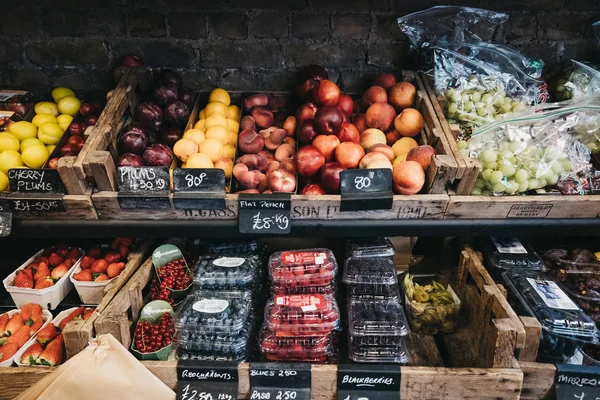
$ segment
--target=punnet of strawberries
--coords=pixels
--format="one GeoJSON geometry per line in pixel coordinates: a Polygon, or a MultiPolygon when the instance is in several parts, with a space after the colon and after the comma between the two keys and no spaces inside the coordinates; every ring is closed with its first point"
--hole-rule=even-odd
{"type": "Polygon", "coordinates": [[[67,325],[73,321],[90,319],[96,308],[90,308],[78,307],[62,319],[58,324],[50,323],[38,332],[36,337],[36,341],[28,347],[22,355],[19,361],[21,364],[33,366],[54,366],[62,364],[66,358],[66,350],[64,340],[63,331],[67,325]]]}
{"type": "Polygon", "coordinates": [[[147,320],[140,320],[137,325],[135,331],[135,336],[134,349],[142,353],[150,353],[155,352],[171,344],[172,344],[175,331],[172,315],[169,313],[164,313],[156,323],[153,323],[147,320]]]}
{"type": "Polygon", "coordinates": [[[71,248],[64,244],[44,249],[41,255],[16,274],[13,286],[21,288],[38,289],[44,289],[54,285],[69,272],[71,268],[81,256],[81,250],[77,248],[71,248]]]}
{"type": "Polygon", "coordinates": [[[97,246],[88,249],[85,254],[80,263],[81,271],[73,275],[73,279],[79,281],[92,282],[100,282],[107,281],[116,277],[124,270],[129,255],[133,248],[133,239],[129,238],[119,238],[114,239],[109,247],[103,246],[97,246]]]}
{"type": "Polygon", "coordinates": [[[41,306],[37,304],[32,304],[28,303],[23,305],[19,311],[11,315],[7,312],[0,316],[0,362],[4,362],[10,360],[29,339],[38,332],[44,323],[41,306]]]}

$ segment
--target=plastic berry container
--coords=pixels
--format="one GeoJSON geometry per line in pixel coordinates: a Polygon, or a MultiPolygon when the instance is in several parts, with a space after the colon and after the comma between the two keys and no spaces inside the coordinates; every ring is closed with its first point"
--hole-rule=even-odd
{"type": "Polygon", "coordinates": [[[259,271],[260,265],[256,257],[222,257],[218,256],[216,257],[199,259],[194,268],[194,284],[196,288],[213,289],[244,289],[253,287],[258,285],[260,275],[259,271]]]}
{"type": "Polygon", "coordinates": [[[527,270],[544,271],[545,267],[542,259],[530,245],[524,244],[516,238],[507,238],[491,237],[485,239],[483,243],[483,252],[487,268],[497,277],[504,271],[509,270],[527,270]]]}
{"type": "Polygon", "coordinates": [[[205,252],[210,255],[246,255],[250,254],[261,255],[266,252],[266,246],[258,241],[256,240],[232,240],[228,241],[212,241],[204,244],[205,252]]]}
{"type": "Polygon", "coordinates": [[[301,361],[308,360],[325,361],[333,352],[333,341],[330,334],[313,336],[278,336],[275,332],[264,329],[262,329],[259,338],[260,350],[269,360],[280,360],[301,361]]]}
{"type": "Polygon", "coordinates": [[[405,336],[409,332],[407,320],[402,307],[398,299],[377,301],[349,300],[348,305],[348,321],[349,332],[351,336],[405,336]]]}
{"type": "Polygon", "coordinates": [[[296,336],[325,334],[340,328],[340,316],[337,304],[333,297],[320,295],[285,295],[283,296],[276,296],[268,302],[265,312],[265,319],[266,325],[270,330],[274,331],[279,335],[296,336]]]}
{"type": "Polygon", "coordinates": [[[271,281],[275,284],[291,286],[313,286],[326,285],[332,282],[337,273],[338,265],[332,252],[327,249],[309,249],[307,250],[294,250],[275,253],[269,258],[269,272],[271,281]]]}
{"type": "Polygon", "coordinates": [[[343,277],[343,282],[347,284],[347,291],[348,295],[367,295],[393,298],[398,296],[398,279],[395,266],[390,258],[380,257],[373,257],[371,258],[350,258],[346,260],[343,277]]]}
{"type": "Polygon", "coordinates": [[[226,362],[224,361],[235,362],[246,361],[249,356],[249,351],[246,349],[243,353],[227,354],[212,354],[202,353],[186,350],[182,348],[178,348],[176,355],[178,360],[203,361],[209,361],[226,362]]]}
{"type": "Polygon", "coordinates": [[[307,294],[308,295],[313,294],[317,294],[330,296],[334,296],[337,292],[335,282],[330,283],[325,285],[305,286],[290,286],[283,284],[275,284],[271,285],[271,290],[272,294],[277,295],[307,294]]]}
{"type": "Polygon", "coordinates": [[[387,237],[380,237],[378,238],[369,238],[351,239],[347,241],[346,250],[346,258],[355,257],[393,257],[395,253],[395,250],[393,245],[387,237]]]}
{"type": "Polygon", "coordinates": [[[402,344],[398,346],[362,346],[358,345],[354,342],[354,338],[350,337],[349,358],[353,361],[361,363],[392,363],[405,364],[409,362],[408,353],[403,338],[401,338],[402,344]]]}
{"type": "Polygon", "coordinates": [[[230,335],[226,333],[221,333],[199,334],[191,330],[184,330],[179,333],[177,340],[180,347],[185,350],[207,355],[231,356],[244,358],[247,352],[248,344],[252,332],[253,322],[253,318],[251,317],[245,322],[244,326],[237,335],[230,335]]]}
{"type": "Polygon", "coordinates": [[[174,321],[176,330],[182,335],[197,335],[219,333],[224,333],[231,336],[240,335],[245,327],[251,311],[251,303],[238,298],[228,298],[224,295],[220,297],[204,297],[198,294],[188,296],[180,306],[174,321]]]}

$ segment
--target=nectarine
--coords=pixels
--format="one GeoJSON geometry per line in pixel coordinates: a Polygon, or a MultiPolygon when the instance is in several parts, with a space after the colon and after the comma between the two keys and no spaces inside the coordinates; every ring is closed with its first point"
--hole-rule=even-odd
{"type": "Polygon", "coordinates": [[[396,78],[394,74],[390,73],[386,73],[378,76],[373,83],[373,86],[380,86],[387,90],[387,89],[396,84],[396,78]]]}
{"type": "Polygon", "coordinates": [[[413,106],[415,102],[416,90],[415,86],[408,82],[399,82],[394,85],[388,89],[388,100],[391,105],[398,111],[413,106]]]}
{"type": "Polygon", "coordinates": [[[312,145],[318,148],[322,152],[325,157],[326,162],[332,161],[334,158],[334,152],[340,143],[340,141],[337,136],[333,135],[318,135],[313,139],[312,145]]]}
{"type": "Polygon", "coordinates": [[[359,113],[354,116],[353,120],[354,124],[360,133],[361,133],[368,128],[366,124],[366,117],[364,113],[359,113]]]}
{"type": "Polygon", "coordinates": [[[364,156],[359,163],[359,168],[364,169],[387,168],[392,169],[392,165],[390,161],[384,154],[375,152],[373,153],[369,153],[364,156]]]}
{"type": "Polygon", "coordinates": [[[386,91],[383,87],[379,86],[373,86],[369,88],[365,92],[362,97],[362,102],[365,107],[369,107],[373,104],[381,102],[386,103],[388,100],[388,96],[386,91]]]}
{"type": "Polygon", "coordinates": [[[386,144],[386,139],[385,135],[381,130],[374,128],[370,128],[361,133],[360,138],[360,144],[363,148],[366,151],[374,145],[377,144],[386,144]]]}
{"type": "Polygon", "coordinates": [[[393,168],[393,188],[397,193],[407,195],[413,195],[419,192],[425,184],[425,173],[420,164],[414,161],[405,161],[393,168]]]}
{"type": "Polygon", "coordinates": [[[393,107],[387,103],[375,103],[368,108],[365,116],[366,126],[373,128],[377,128],[381,130],[386,131],[391,127],[395,117],[396,117],[396,113],[393,107]]]}
{"type": "Polygon", "coordinates": [[[385,144],[376,144],[374,145],[368,149],[368,153],[374,153],[372,152],[384,154],[388,159],[391,163],[395,158],[395,154],[392,148],[389,146],[385,144]]]}
{"type": "Polygon", "coordinates": [[[358,164],[365,154],[363,147],[360,144],[352,142],[342,142],[337,148],[335,152],[335,159],[340,163],[347,169],[357,168],[358,164]]]}
{"type": "Polygon", "coordinates": [[[422,166],[424,170],[427,170],[431,162],[432,158],[435,154],[435,151],[433,147],[428,145],[421,145],[423,146],[418,146],[411,149],[408,153],[406,157],[406,161],[414,161],[418,163],[422,166]]]}
{"type": "Polygon", "coordinates": [[[394,120],[394,127],[399,134],[403,136],[409,137],[413,137],[423,130],[424,126],[424,119],[421,113],[417,110],[413,108],[405,108],[394,120]]]}

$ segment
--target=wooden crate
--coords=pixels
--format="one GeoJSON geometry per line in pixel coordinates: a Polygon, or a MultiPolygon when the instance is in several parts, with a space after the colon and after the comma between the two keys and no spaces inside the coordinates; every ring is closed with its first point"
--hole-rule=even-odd
{"type": "Polygon", "coordinates": [[[103,298],[96,308],[96,312],[87,320],[83,321],[74,321],[67,325],[63,331],[68,358],[73,356],[85,348],[88,344],[90,339],[96,336],[94,328],[95,322],[104,311],[113,299],[138,269],[154,249],[154,240],[149,239],[142,242],[137,249],[129,254],[126,266],[118,277],[112,280],[103,290],[103,298]]]}

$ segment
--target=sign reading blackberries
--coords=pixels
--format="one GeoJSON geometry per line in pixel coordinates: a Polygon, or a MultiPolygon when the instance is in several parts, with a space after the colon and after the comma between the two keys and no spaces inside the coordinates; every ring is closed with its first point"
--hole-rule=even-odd
{"type": "Polygon", "coordinates": [[[8,172],[10,187],[10,192],[35,193],[49,193],[64,194],[66,193],[65,188],[59,175],[57,169],[34,169],[18,168],[16,169],[10,169],[8,172]]]}
{"type": "Polygon", "coordinates": [[[600,399],[600,367],[596,366],[582,365],[556,364],[557,370],[555,384],[556,400],[593,400],[600,399]]]}
{"type": "Polygon", "coordinates": [[[378,169],[361,169],[345,170],[340,173],[341,211],[355,211],[368,210],[391,209],[393,203],[392,180],[392,173],[391,169],[383,168],[378,169]]]}
{"type": "Polygon", "coordinates": [[[291,229],[291,219],[290,215],[291,203],[291,195],[288,193],[278,193],[269,195],[239,195],[239,230],[241,233],[264,234],[288,234],[291,229]]]}
{"type": "Polygon", "coordinates": [[[213,361],[209,362],[185,360],[179,360],[177,367],[177,375],[178,379],[176,400],[237,400],[238,396],[238,364],[231,362],[223,362],[213,361]]]}
{"type": "Polygon", "coordinates": [[[400,400],[400,386],[401,374],[399,365],[369,365],[347,364],[340,364],[338,367],[337,376],[338,400],[400,400]]]}
{"type": "Polygon", "coordinates": [[[178,168],[173,171],[173,190],[174,188],[173,201],[174,207],[178,209],[211,210],[221,210],[225,209],[225,177],[223,169],[204,169],[178,168]]]}
{"type": "Polygon", "coordinates": [[[251,363],[249,372],[250,378],[250,400],[310,400],[311,396],[311,371],[310,364],[268,363],[251,363]]]}

